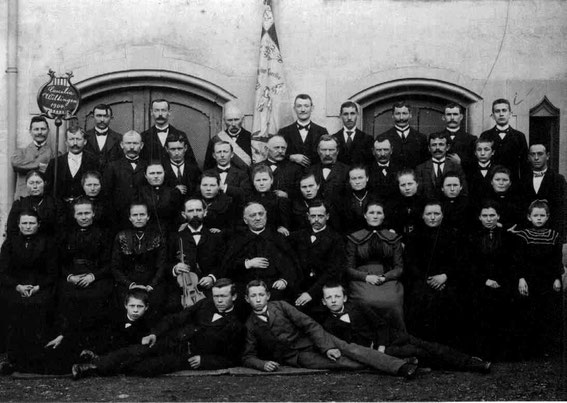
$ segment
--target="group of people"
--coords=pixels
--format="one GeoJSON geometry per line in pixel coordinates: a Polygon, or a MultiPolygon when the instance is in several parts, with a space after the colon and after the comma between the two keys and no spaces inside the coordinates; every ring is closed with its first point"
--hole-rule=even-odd
{"type": "Polygon", "coordinates": [[[172,112],[168,100],[154,100],[151,107],[155,125],[141,134],[133,130],[120,135],[109,128],[113,109],[101,104],[93,109],[95,128],[85,132],[78,128],[66,131],[67,154],[53,156],[48,143],[49,126],[43,117],[33,117],[29,129],[34,141],[11,158],[20,185],[7,222],[7,237],[0,252],[1,348],[8,352],[0,371],[73,372],[73,377],[127,373],[148,376],[185,369],[212,369],[243,365],[272,373],[282,365],[310,368],[349,369],[369,368],[412,378],[420,365],[489,372],[490,360],[519,359],[552,349],[558,335],[564,230],[565,179],[550,169],[547,144],[527,144],[525,135],[509,126],[510,104],[505,98],[494,101],[492,111],[496,126],[477,137],[464,132],[462,106],[450,103],[444,110],[445,131],[426,136],[410,128],[411,108],[406,102],[393,105],[393,128],[375,138],[357,129],[358,106],[351,101],[341,104],[340,113],[344,128],[332,135],[310,120],[314,102],[309,95],[299,94],[293,104],[298,120],[267,140],[267,160],[253,162],[251,134],[242,127],[242,112],[232,105],[225,107],[225,129],[210,140],[202,170],[198,166],[188,136],[168,123],[172,112]]]}

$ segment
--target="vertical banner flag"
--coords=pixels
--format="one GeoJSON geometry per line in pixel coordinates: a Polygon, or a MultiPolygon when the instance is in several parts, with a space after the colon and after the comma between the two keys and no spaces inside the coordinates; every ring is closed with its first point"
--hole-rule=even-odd
{"type": "Polygon", "coordinates": [[[289,101],[288,91],[283,72],[283,61],[280,51],[272,9],[271,0],[263,0],[264,5],[257,80],[255,88],[255,98],[252,133],[253,162],[259,162],[267,158],[267,139],[277,133],[283,122],[287,120],[291,121],[291,107],[289,101]]]}

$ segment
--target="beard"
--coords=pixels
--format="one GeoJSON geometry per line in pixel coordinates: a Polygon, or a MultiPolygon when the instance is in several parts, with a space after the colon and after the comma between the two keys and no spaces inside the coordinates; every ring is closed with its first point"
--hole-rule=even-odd
{"type": "Polygon", "coordinates": [[[202,224],[203,222],[203,218],[197,217],[192,217],[188,222],[188,223],[191,227],[195,229],[199,228],[202,224]]]}

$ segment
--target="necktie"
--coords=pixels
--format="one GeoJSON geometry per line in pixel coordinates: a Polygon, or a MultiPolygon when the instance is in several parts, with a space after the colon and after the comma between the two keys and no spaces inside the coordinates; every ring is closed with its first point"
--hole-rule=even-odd
{"type": "Polygon", "coordinates": [[[383,175],[383,176],[387,176],[387,173],[388,165],[384,164],[378,164],[378,165],[381,169],[381,171],[383,175]]]}
{"type": "Polygon", "coordinates": [[[533,177],[536,178],[543,177],[545,175],[545,171],[533,171],[533,177]]]}
{"type": "Polygon", "coordinates": [[[434,164],[435,169],[435,173],[436,177],[440,177],[438,176],[442,175],[442,169],[443,165],[445,162],[445,160],[438,161],[436,160],[432,160],[434,164]]]}
{"type": "Polygon", "coordinates": [[[406,140],[409,133],[409,128],[407,129],[401,130],[397,130],[398,133],[402,139],[402,140],[406,140]]]}
{"type": "Polygon", "coordinates": [[[138,162],[139,158],[135,158],[137,159],[127,159],[128,161],[131,165],[133,169],[136,169],[138,162]]]}
{"type": "Polygon", "coordinates": [[[171,162],[172,166],[175,166],[176,170],[176,175],[178,179],[181,179],[183,175],[182,171],[181,169],[184,164],[183,162],[178,164],[179,163],[171,162]]]}
{"type": "Polygon", "coordinates": [[[346,131],[347,137],[346,146],[347,150],[350,150],[352,146],[353,141],[353,137],[354,131],[346,131]]]}

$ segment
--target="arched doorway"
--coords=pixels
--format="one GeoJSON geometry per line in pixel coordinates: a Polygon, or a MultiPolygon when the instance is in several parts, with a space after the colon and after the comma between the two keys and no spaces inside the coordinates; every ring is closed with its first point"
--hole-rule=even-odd
{"type": "Polygon", "coordinates": [[[392,113],[393,105],[402,100],[408,101],[412,108],[412,118],[410,125],[424,134],[428,134],[443,130],[445,126],[442,117],[445,105],[449,103],[456,103],[464,107],[465,111],[464,123],[467,128],[471,120],[468,111],[469,107],[483,98],[470,91],[459,86],[437,80],[425,79],[402,79],[379,84],[355,95],[351,99],[359,103],[363,111],[363,130],[367,133],[375,136],[389,129],[392,125],[392,113]]]}
{"type": "Polygon", "coordinates": [[[94,126],[92,111],[97,104],[104,103],[112,107],[114,116],[111,125],[112,129],[120,133],[133,129],[140,133],[152,126],[150,107],[152,100],[163,98],[170,102],[172,111],[171,124],[187,133],[198,162],[201,166],[209,139],[222,129],[222,105],[235,97],[231,94],[212,84],[183,74],[173,72],[140,70],[136,71],[118,72],[96,77],[77,83],[82,99],[81,106],[77,114],[80,126],[86,130],[94,126]]]}

